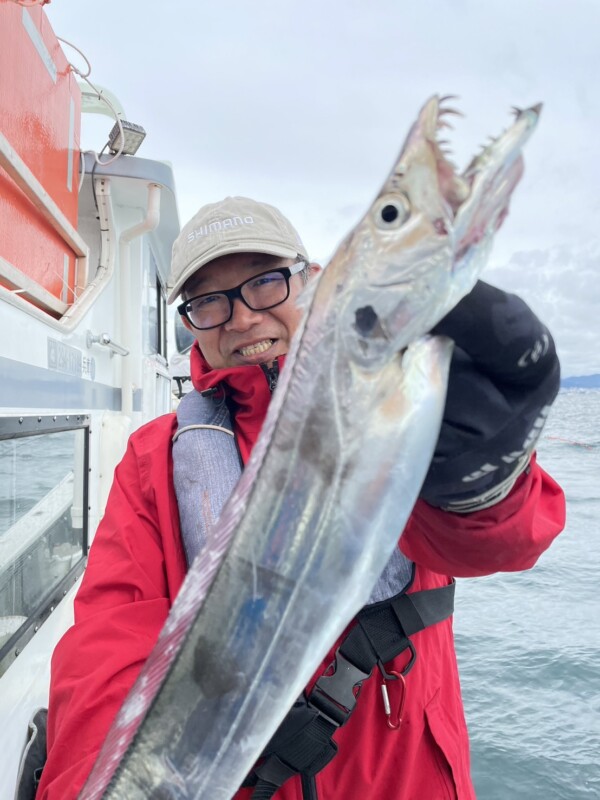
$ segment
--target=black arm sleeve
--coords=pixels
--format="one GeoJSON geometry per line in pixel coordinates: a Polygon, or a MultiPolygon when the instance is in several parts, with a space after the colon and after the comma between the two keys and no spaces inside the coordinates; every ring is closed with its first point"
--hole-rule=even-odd
{"type": "Polygon", "coordinates": [[[557,357],[554,342],[548,330],[521,298],[503,291],[482,281],[478,281],[472,291],[431,331],[435,334],[446,335],[453,339],[456,345],[467,353],[477,368],[497,381],[522,387],[538,385],[557,363],[557,357]]]}

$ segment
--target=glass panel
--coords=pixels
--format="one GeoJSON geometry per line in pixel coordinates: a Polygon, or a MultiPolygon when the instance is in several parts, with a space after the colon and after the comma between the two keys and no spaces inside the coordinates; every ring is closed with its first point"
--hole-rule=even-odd
{"type": "Polygon", "coordinates": [[[183,324],[180,316],[177,312],[174,319],[176,348],[179,353],[184,354],[188,353],[195,341],[195,337],[183,324]]]}
{"type": "Polygon", "coordinates": [[[85,429],[75,429],[0,441],[0,646],[42,605],[44,600],[84,555],[84,525],[85,429]]]}
{"type": "Polygon", "coordinates": [[[190,360],[190,352],[192,346],[196,339],[184,326],[179,315],[176,312],[173,320],[175,332],[175,336],[176,352],[172,354],[169,363],[169,369],[173,382],[172,392],[178,398],[182,398],[184,394],[192,390],[190,360]]]}
{"type": "Polygon", "coordinates": [[[157,297],[156,288],[157,276],[156,263],[151,251],[145,263],[144,276],[143,314],[144,320],[144,351],[146,355],[155,354],[159,352],[159,326],[157,297]]]}
{"type": "Polygon", "coordinates": [[[162,284],[157,274],[156,286],[158,315],[159,324],[158,322],[160,340],[159,347],[159,352],[166,360],[167,352],[167,311],[166,296],[162,284]]]}
{"type": "Polygon", "coordinates": [[[166,358],[166,298],[159,279],[156,261],[151,250],[145,265],[144,278],[144,294],[143,305],[144,327],[144,351],[146,355],[159,354],[166,358]]]}

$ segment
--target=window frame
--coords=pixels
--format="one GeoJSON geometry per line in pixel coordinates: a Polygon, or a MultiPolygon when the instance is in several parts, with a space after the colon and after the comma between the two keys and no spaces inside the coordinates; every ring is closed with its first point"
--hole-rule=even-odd
{"type": "Polygon", "coordinates": [[[52,415],[9,417],[0,417],[0,441],[27,438],[33,436],[66,431],[83,430],[83,483],[82,556],[63,578],[41,597],[35,608],[28,618],[0,648],[0,676],[8,669],[42,625],[49,617],[70,589],[82,575],[86,565],[89,546],[89,508],[90,416],[84,414],[52,415]]]}

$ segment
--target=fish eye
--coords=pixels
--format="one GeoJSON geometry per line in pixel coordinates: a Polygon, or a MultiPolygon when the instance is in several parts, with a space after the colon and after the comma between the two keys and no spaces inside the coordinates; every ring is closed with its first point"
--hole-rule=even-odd
{"type": "Polygon", "coordinates": [[[410,208],[408,198],[401,193],[396,195],[387,195],[380,198],[376,204],[374,210],[374,219],[375,223],[380,229],[385,230],[397,229],[403,225],[410,216],[410,208]]]}
{"type": "Polygon", "coordinates": [[[381,217],[383,221],[390,223],[395,221],[399,215],[399,211],[396,205],[388,204],[381,209],[381,217]]]}

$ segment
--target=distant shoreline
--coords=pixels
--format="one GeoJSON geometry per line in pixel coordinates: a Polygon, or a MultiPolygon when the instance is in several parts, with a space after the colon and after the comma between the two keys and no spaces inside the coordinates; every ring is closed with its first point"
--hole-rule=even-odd
{"type": "Polygon", "coordinates": [[[591,374],[593,375],[581,376],[576,376],[564,378],[561,381],[561,388],[577,388],[596,389],[600,389],[600,374],[591,374]]]}

